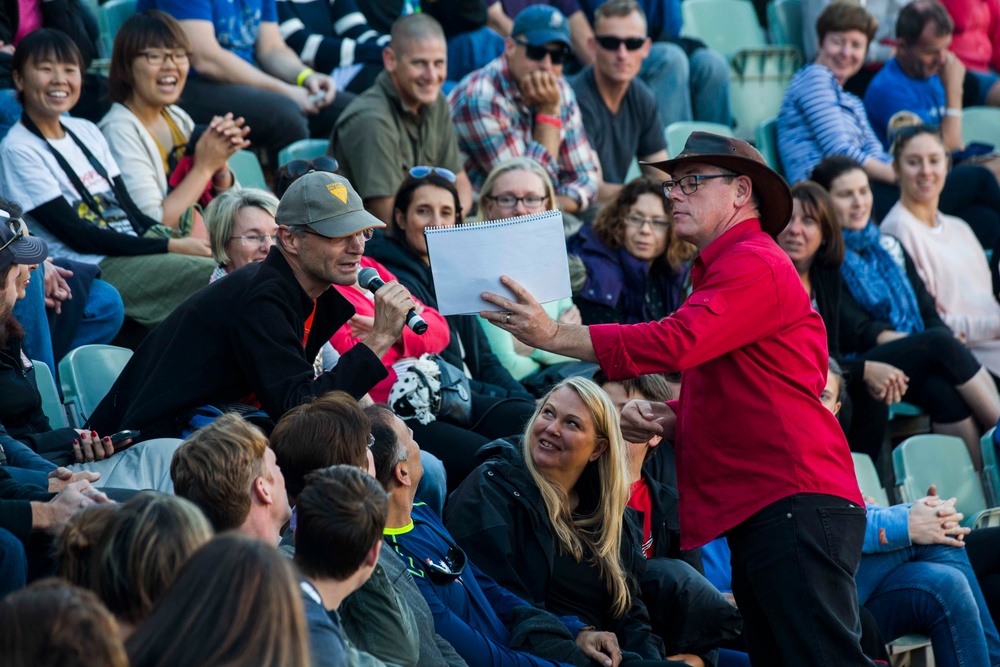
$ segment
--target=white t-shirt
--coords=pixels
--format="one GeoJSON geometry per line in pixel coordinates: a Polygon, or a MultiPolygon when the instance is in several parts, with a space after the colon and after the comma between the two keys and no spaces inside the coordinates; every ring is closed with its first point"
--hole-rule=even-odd
{"type": "MultiPolygon", "coordinates": [[[[74,210],[83,199],[52,153],[52,149],[59,151],[92,194],[111,194],[111,186],[90,163],[85,154],[68,135],[61,139],[45,142],[19,122],[14,125],[0,144],[0,194],[19,203],[27,213],[61,195],[74,210]]],[[[108,144],[97,126],[87,120],[63,116],[61,123],[74,133],[102,165],[112,180],[119,175],[120,171],[111,154],[108,144]]],[[[47,241],[51,256],[65,257],[88,263],[99,263],[105,256],[75,252],[38,223],[34,222],[30,227],[32,233],[47,241]]],[[[135,236],[135,232],[128,220],[110,224],[114,231],[135,236]]]]}

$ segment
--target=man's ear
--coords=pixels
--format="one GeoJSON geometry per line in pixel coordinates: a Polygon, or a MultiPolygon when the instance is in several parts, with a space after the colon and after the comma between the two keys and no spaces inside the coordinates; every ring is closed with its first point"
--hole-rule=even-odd
{"type": "Polygon", "coordinates": [[[269,505],[273,503],[273,498],[270,489],[263,476],[259,476],[254,479],[252,487],[253,495],[256,500],[262,504],[269,505]]]}
{"type": "Polygon", "coordinates": [[[384,68],[387,72],[392,73],[395,69],[397,61],[397,56],[391,46],[386,46],[382,52],[382,57],[384,68]]]}
{"type": "Polygon", "coordinates": [[[383,542],[383,539],[378,539],[369,551],[364,560],[364,566],[373,568],[377,563],[383,542]]]}
{"type": "Polygon", "coordinates": [[[401,461],[396,463],[393,470],[393,476],[397,484],[401,486],[412,486],[412,478],[402,464],[405,463],[401,461]]]}

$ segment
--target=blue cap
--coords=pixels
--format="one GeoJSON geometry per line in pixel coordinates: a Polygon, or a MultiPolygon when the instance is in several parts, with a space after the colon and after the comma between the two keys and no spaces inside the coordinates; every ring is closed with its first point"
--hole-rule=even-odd
{"type": "Polygon", "coordinates": [[[539,4],[528,6],[517,14],[512,27],[511,34],[515,39],[522,38],[532,46],[540,46],[552,42],[559,42],[571,46],[570,32],[567,19],[560,11],[548,5],[539,4]]]}

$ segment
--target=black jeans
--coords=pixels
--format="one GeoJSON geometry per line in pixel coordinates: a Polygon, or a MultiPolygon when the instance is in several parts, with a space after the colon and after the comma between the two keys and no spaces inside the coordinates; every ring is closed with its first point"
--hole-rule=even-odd
{"type": "Polygon", "coordinates": [[[795,494],[771,504],[731,530],[727,535],[731,550],[732,586],[744,623],[744,632],[751,661],[756,667],[773,667],[806,665],[836,667],[869,666],[873,664],[863,653],[860,644],[861,629],[854,575],[859,563],[866,525],[865,509],[842,498],[816,494],[795,494]]]}

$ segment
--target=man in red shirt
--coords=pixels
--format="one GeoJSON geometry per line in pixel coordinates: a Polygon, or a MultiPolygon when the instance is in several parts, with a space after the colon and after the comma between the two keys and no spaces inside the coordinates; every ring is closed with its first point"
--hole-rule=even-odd
{"type": "Polygon", "coordinates": [[[859,561],[865,528],[865,514],[846,440],[833,415],[819,403],[828,364],[825,329],[791,263],[773,240],[789,221],[792,200],[787,185],[748,143],[697,131],[691,135],[680,156],[653,166],[674,176],[663,186],[672,203],[677,236],[696,245],[700,251],[692,269],[693,293],[674,314],[658,322],[630,325],[573,326],[553,322],[522,287],[505,275],[502,281],[518,300],[487,293],[483,299],[503,309],[480,314],[530,346],[598,363],[612,381],[647,373],[684,371],[680,400],[667,403],[631,401],[621,414],[625,439],[639,442],[658,434],[676,441],[682,548],[693,549],[725,533],[732,551],[733,590],[742,612],[750,657],[755,665],[871,665],[860,651],[858,605],[853,577],[859,561]]]}

